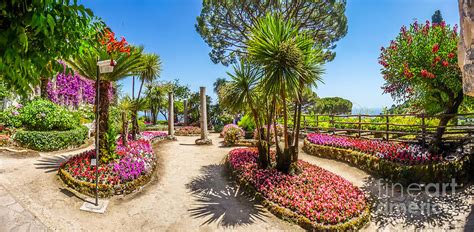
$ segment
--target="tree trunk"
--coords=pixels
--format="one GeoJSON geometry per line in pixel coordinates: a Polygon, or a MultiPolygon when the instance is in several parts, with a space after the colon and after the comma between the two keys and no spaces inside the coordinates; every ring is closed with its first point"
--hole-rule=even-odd
{"type": "MultiPolygon", "coordinates": [[[[291,149],[289,145],[288,126],[288,116],[286,100],[286,94],[283,88],[280,92],[282,99],[283,110],[284,128],[283,133],[284,131],[284,147],[283,152],[278,152],[277,150],[277,169],[282,172],[287,173],[289,173],[290,169],[292,153],[292,147],[291,149]]],[[[274,123],[275,127],[274,129],[276,134],[277,132],[276,123],[276,119],[274,123]]],[[[276,143],[277,147],[280,145],[276,143]]]]}
{"type": "Polygon", "coordinates": [[[125,146],[127,146],[128,138],[128,125],[127,112],[123,111],[122,114],[122,144],[125,146]]]}
{"type": "Polygon", "coordinates": [[[157,115],[155,114],[157,114],[155,110],[153,109],[150,110],[152,124],[155,125],[156,125],[156,119],[157,115]]]}
{"type": "Polygon", "coordinates": [[[295,124],[296,122],[296,126],[294,136],[294,145],[293,143],[294,148],[292,160],[293,163],[297,164],[298,159],[299,147],[299,139],[301,123],[301,110],[302,112],[301,95],[303,93],[300,93],[299,96],[299,102],[297,105],[297,114],[295,119],[294,120],[295,124]]]}
{"type": "Polygon", "coordinates": [[[141,81],[140,87],[139,90],[135,103],[135,107],[133,108],[132,117],[132,129],[131,133],[132,135],[132,139],[135,140],[137,139],[137,134],[139,133],[138,120],[138,110],[140,97],[144,81],[141,81]]]}
{"type": "Polygon", "coordinates": [[[99,86],[100,95],[99,102],[99,113],[100,117],[99,124],[99,145],[100,155],[107,155],[109,146],[108,141],[106,137],[107,132],[109,128],[109,123],[108,125],[109,117],[109,110],[110,100],[108,94],[107,94],[110,87],[110,82],[108,81],[100,81],[99,86]]]}
{"type": "Polygon", "coordinates": [[[268,162],[268,154],[262,142],[262,137],[261,128],[262,126],[260,122],[257,110],[253,107],[253,102],[249,99],[249,102],[251,106],[251,110],[253,114],[255,122],[256,122],[257,136],[258,141],[257,144],[259,155],[259,160],[258,158],[259,167],[264,169],[268,167],[269,163],[268,162]]]}
{"type": "Polygon", "coordinates": [[[444,114],[447,114],[447,116],[442,116],[439,123],[437,128],[436,133],[430,147],[431,152],[439,153],[442,147],[442,137],[446,131],[446,127],[450,120],[454,117],[452,114],[456,114],[458,111],[459,107],[462,102],[464,98],[464,96],[462,90],[457,94],[457,97],[455,98],[453,103],[445,110],[444,114]]]}
{"type": "Polygon", "coordinates": [[[48,97],[47,89],[48,83],[48,78],[46,78],[42,77],[41,79],[40,77],[40,97],[44,99],[47,99],[48,97]]]}
{"type": "Polygon", "coordinates": [[[138,127],[137,124],[137,112],[135,108],[135,106],[133,110],[132,109],[131,118],[132,126],[131,130],[132,140],[136,140],[137,138],[137,132],[138,134],[137,127],[138,127]]]}

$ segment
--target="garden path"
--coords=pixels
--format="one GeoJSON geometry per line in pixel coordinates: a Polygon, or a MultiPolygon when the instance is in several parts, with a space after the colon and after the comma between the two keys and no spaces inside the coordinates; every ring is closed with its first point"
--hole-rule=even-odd
{"type": "MultiPolygon", "coordinates": [[[[178,141],[168,142],[156,145],[154,149],[158,156],[160,165],[155,180],[139,192],[130,196],[111,199],[107,213],[100,215],[83,212],[78,210],[84,201],[83,196],[71,192],[58,181],[56,174],[58,165],[69,156],[89,148],[63,153],[40,153],[40,157],[17,157],[0,153],[0,199],[8,203],[6,208],[0,203],[0,218],[6,214],[5,209],[16,209],[17,202],[22,208],[27,222],[35,226],[33,232],[46,227],[52,230],[65,231],[95,231],[99,230],[114,231],[238,231],[299,231],[300,227],[278,219],[264,208],[247,197],[226,177],[221,163],[225,155],[231,148],[221,147],[219,143],[222,139],[218,138],[218,134],[210,134],[215,144],[210,146],[194,146],[195,137],[178,137],[178,141]],[[11,196],[16,203],[12,204],[11,196]]],[[[429,228],[435,226],[437,230],[448,229],[455,229],[459,231],[472,231],[474,227],[474,220],[471,212],[473,207],[469,200],[474,191],[472,187],[456,194],[445,197],[430,198],[431,203],[441,207],[437,215],[425,215],[397,213],[374,212],[372,221],[362,230],[373,231],[380,229],[387,231],[410,230],[421,227],[429,228]]],[[[320,166],[342,176],[369,193],[377,195],[379,190],[379,183],[369,175],[358,169],[337,161],[310,156],[301,152],[301,159],[320,166]]],[[[394,196],[380,196],[377,206],[389,203],[408,204],[412,202],[429,201],[421,196],[416,198],[402,197],[397,192],[394,196]]],[[[18,225],[13,221],[23,221],[23,215],[7,218],[8,229],[0,227],[0,231],[8,231],[18,225]]]]}
{"type": "Polygon", "coordinates": [[[71,192],[59,182],[56,175],[57,165],[76,151],[65,154],[55,154],[41,153],[41,157],[32,157],[20,159],[0,154],[0,183],[30,212],[51,230],[66,231],[211,231],[300,231],[300,227],[278,219],[261,206],[242,194],[240,190],[224,176],[224,170],[221,162],[225,155],[231,148],[219,146],[218,134],[210,134],[214,142],[213,146],[197,146],[193,144],[196,137],[178,137],[178,141],[168,142],[156,145],[154,150],[158,153],[160,166],[155,180],[139,192],[130,196],[111,199],[106,214],[102,215],[88,213],[78,210],[84,201],[82,196],[71,192]]]}

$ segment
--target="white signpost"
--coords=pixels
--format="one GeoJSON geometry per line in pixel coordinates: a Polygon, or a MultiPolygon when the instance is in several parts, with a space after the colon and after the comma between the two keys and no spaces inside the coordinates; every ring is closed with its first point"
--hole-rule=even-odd
{"type": "Polygon", "coordinates": [[[91,212],[104,214],[109,202],[105,200],[98,201],[98,184],[99,180],[98,176],[99,158],[99,123],[100,119],[99,108],[100,90],[99,92],[100,78],[100,74],[108,73],[113,72],[115,61],[111,60],[97,61],[97,68],[96,91],[96,121],[95,130],[96,128],[95,137],[95,142],[96,142],[95,146],[96,154],[95,158],[91,158],[91,165],[96,167],[95,170],[96,177],[95,184],[96,182],[95,189],[95,202],[91,199],[87,199],[81,207],[80,210],[91,212]]]}

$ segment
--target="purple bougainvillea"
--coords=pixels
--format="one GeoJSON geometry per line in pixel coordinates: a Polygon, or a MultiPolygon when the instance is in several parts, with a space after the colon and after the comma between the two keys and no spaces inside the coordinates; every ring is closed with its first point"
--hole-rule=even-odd
{"type": "MultiPolygon", "coordinates": [[[[66,106],[72,106],[76,107],[80,105],[87,104],[94,104],[95,98],[95,81],[87,79],[77,74],[66,73],[64,72],[58,74],[54,80],[49,81],[47,89],[49,99],[54,103],[66,106]]],[[[111,88],[108,94],[110,100],[114,92],[113,88],[111,88]]]]}

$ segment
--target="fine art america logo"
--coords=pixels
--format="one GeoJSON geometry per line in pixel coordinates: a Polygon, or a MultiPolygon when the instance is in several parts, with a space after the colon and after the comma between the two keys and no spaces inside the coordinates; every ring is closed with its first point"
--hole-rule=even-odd
{"type": "Polygon", "coordinates": [[[374,210],[377,215],[413,221],[424,219],[432,219],[440,217],[445,218],[457,214],[462,209],[470,206],[472,196],[466,195],[457,192],[460,186],[456,183],[454,179],[449,183],[433,183],[423,184],[413,183],[406,186],[399,183],[392,183],[379,179],[375,185],[377,189],[373,189],[372,193],[376,193],[374,205],[374,210]]]}

